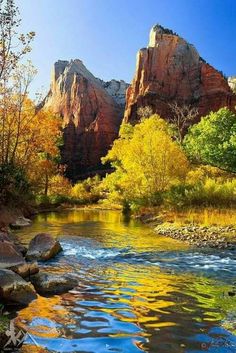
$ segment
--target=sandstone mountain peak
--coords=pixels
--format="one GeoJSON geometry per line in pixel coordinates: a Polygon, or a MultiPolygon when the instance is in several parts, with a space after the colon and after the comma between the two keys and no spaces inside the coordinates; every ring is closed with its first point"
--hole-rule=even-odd
{"type": "MultiPolygon", "coordinates": [[[[52,75],[52,83],[56,81],[60,78],[61,82],[62,81],[66,78],[68,82],[68,80],[72,80],[74,75],[81,75],[89,80],[93,81],[96,85],[96,79],[87,69],[83,63],[80,59],[77,59],[68,61],[64,60],[60,60],[55,63],[53,68],[52,75]]],[[[70,84],[69,82],[66,83],[70,84]]]]}
{"type": "Polygon", "coordinates": [[[224,106],[234,109],[236,102],[236,97],[229,86],[227,81],[224,76],[201,58],[194,46],[170,30],[156,24],[151,30],[150,35],[149,45],[138,52],[135,76],[127,91],[125,117],[125,121],[133,121],[137,120],[137,108],[144,106],[151,106],[153,112],[157,113],[164,118],[170,117],[172,113],[169,104],[172,102],[191,105],[197,108],[199,112],[198,118],[207,114],[212,110],[215,111],[224,106]]]}
{"type": "Polygon", "coordinates": [[[67,80],[66,81],[69,86],[73,77],[77,75],[81,75],[86,78],[90,81],[95,85],[102,86],[115,101],[120,105],[124,107],[125,105],[125,100],[126,90],[128,87],[130,85],[123,80],[117,80],[113,79],[109,81],[105,81],[101,79],[95,77],[86,67],[80,59],[75,59],[70,61],[63,60],[59,60],[54,64],[52,72],[52,81],[51,83],[52,85],[59,79],[60,82],[67,80]]]}
{"type": "Polygon", "coordinates": [[[64,130],[63,136],[64,140],[64,146],[62,149],[62,162],[67,165],[67,175],[75,179],[82,173],[86,173],[88,168],[93,169],[99,168],[101,156],[105,156],[112,143],[117,136],[124,112],[125,91],[128,85],[123,81],[118,81],[114,80],[105,82],[95,77],[85,66],[81,60],[78,59],[69,61],[60,60],[55,63],[53,68],[51,86],[48,94],[44,101],[44,106],[49,109],[58,114],[63,118],[64,130]]]}
{"type": "Polygon", "coordinates": [[[148,46],[150,47],[154,47],[158,45],[159,40],[163,38],[161,37],[164,35],[174,35],[178,37],[178,35],[170,29],[164,27],[158,24],[156,24],[151,28],[149,38],[149,42],[148,46]]]}
{"type": "Polygon", "coordinates": [[[54,65],[54,69],[52,73],[54,76],[55,81],[59,76],[61,74],[62,74],[69,62],[68,61],[61,60],[57,61],[54,65]]]}

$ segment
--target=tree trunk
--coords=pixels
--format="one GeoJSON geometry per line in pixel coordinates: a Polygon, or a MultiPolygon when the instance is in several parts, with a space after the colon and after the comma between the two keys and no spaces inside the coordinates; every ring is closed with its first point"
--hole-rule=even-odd
{"type": "Polygon", "coordinates": [[[48,191],[49,181],[48,173],[46,171],[45,178],[45,184],[44,195],[47,196],[48,195],[48,191]]]}

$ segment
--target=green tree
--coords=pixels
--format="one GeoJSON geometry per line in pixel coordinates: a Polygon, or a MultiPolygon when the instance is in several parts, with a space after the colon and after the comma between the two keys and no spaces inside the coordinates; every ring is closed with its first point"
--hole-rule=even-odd
{"type": "Polygon", "coordinates": [[[212,112],[201,120],[198,124],[192,126],[189,131],[184,140],[185,150],[192,161],[205,164],[209,164],[220,168],[230,172],[236,172],[236,116],[233,112],[226,108],[222,108],[216,112],[212,112]]]}

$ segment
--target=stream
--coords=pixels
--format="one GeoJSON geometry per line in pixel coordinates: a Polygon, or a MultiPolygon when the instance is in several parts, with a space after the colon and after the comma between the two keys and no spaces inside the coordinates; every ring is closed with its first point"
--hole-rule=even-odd
{"type": "Polygon", "coordinates": [[[25,353],[69,352],[92,353],[109,353],[113,352],[130,353],[148,352],[153,353],[196,353],[200,352],[217,353],[236,352],[236,296],[230,295],[236,276],[236,252],[231,250],[223,251],[194,249],[178,241],[165,237],[156,235],[152,229],[134,220],[127,219],[118,211],[84,210],[83,209],[36,215],[32,226],[15,232],[23,244],[27,245],[32,237],[41,232],[47,232],[58,237],[64,250],[48,263],[39,264],[50,272],[58,274],[71,273],[78,278],[78,286],[67,293],[46,298],[40,296],[27,307],[18,311],[16,320],[29,334],[20,352],[25,353]]]}

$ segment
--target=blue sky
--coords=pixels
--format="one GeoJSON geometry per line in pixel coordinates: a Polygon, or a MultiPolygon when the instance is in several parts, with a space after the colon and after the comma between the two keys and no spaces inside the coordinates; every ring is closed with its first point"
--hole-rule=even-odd
{"type": "Polygon", "coordinates": [[[78,58],[82,60],[88,69],[96,76],[105,80],[116,79],[123,79],[130,83],[135,70],[136,54],[139,49],[147,45],[150,28],[155,24],[158,23],[173,30],[193,44],[205,60],[227,75],[236,75],[236,0],[16,0],[20,10],[22,19],[21,31],[36,31],[36,36],[30,58],[38,70],[38,74],[33,84],[32,91],[39,90],[43,87],[45,91],[49,88],[51,66],[59,59],[67,60],[78,58]]]}

